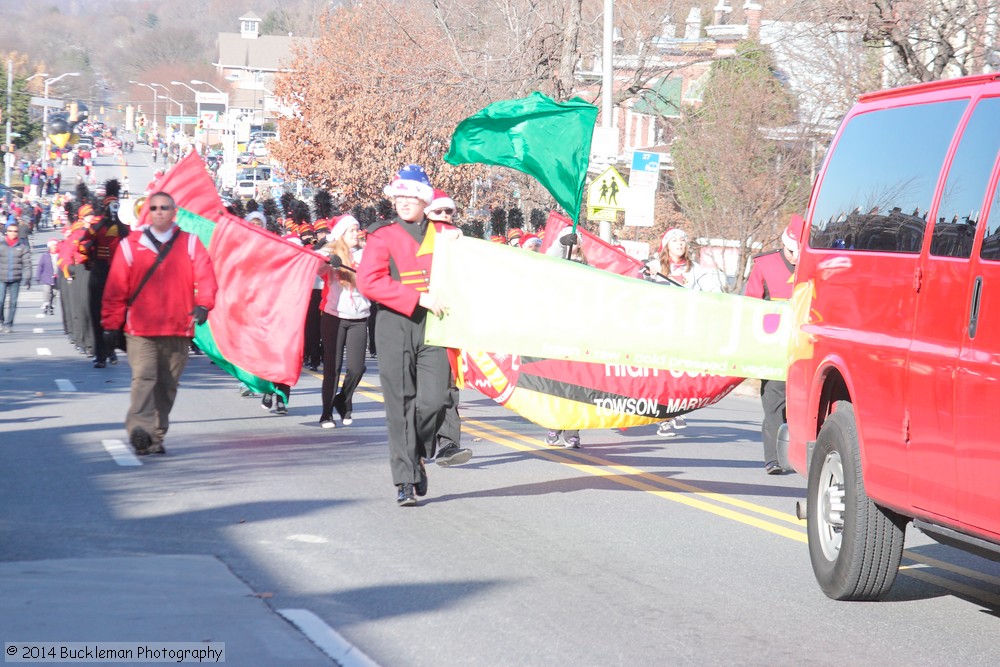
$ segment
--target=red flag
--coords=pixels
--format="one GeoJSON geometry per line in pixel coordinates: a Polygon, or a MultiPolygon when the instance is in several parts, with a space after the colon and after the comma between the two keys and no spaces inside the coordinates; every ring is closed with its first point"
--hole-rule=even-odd
{"type": "MultiPolygon", "coordinates": [[[[313,283],[324,257],[253,226],[226,211],[200,156],[192,152],[161,178],[155,186],[173,197],[178,207],[178,221],[182,226],[198,234],[210,254],[218,285],[216,303],[208,322],[216,347],[226,361],[242,370],[274,383],[295,385],[301,373],[304,342],[303,330],[313,283]]],[[[145,205],[139,219],[144,222],[148,214],[145,205]]]]}
{"type": "Polygon", "coordinates": [[[304,342],[303,330],[312,288],[322,257],[240,221],[228,215],[215,229],[209,248],[219,287],[211,320],[211,328],[220,351],[231,363],[273,382],[294,385],[301,374],[304,342]]]}
{"type": "MultiPolygon", "coordinates": [[[[625,276],[636,278],[640,278],[644,264],[623,251],[606,242],[598,236],[585,230],[578,226],[576,232],[579,239],[579,244],[588,265],[625,276]]],[[[557,243],[560,232],[573,224],[570,219],[556,212],[550,212],[545,229],[544,237],[541,252],[545,252],[553,243],[557,243]]]]}

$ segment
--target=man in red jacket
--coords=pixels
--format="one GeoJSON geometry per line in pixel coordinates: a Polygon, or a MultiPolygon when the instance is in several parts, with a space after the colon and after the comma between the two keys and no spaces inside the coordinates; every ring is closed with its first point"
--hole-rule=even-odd
{"type": "MultiPolygon", "coordinates": [[[[445,222],[428,222],[424,209],[435,199],[426,174],[419,165],[407,165],[383,192],[393,200],[397,215],[394,219],[377,222],[369,227],[363,256],[357,272],[358,289],[367,298],[379,304],[375,334],[379,358],[379,372],[386,414],[392,476],[397,489],[397,504],[401,506],[415,505],[418,497],[427,493],[427,478],[423,460],[435,457],[437,435],[443,421],[448,399],[451,372],[445,348],[424,344],[425,321],[429,314],[441,317],[445,306],[428,291],[434,234],[461,235],[457,228],[445,222]]],[[[471,458],[472,451],[456,447],[447,453],[449,464],[463,463],[471,458]]]]}
{"type": "Polygon", "coordinates": [[[172,197],[164,192],[157,192],[148,198],[148,225],[138,228],[119,243],[114,255],[104,294],[102,319],[105,335],[110,338],[123,328],[126,335],[128,359],[132,372],[131,401],[125,424],[131,444],[138,455],[166,453],[162,442],[169,426],[169,414],[175,400],[179,379],[187,362],[188,352],[196,323],[203,324],[214,305],[217,288],[216,279],[208,253],[196,236],[180,230],[175,223],[176,206],[172,197]]]}
{"type": "MultiPolygon", "coordinates": [[[[794,285],[794,273],[798,258],[799,246],[804,220],[799,216],[794,214],[782,235],[782,248],[755,256],[750,274],[744,289],[744,295],[765,300],[787,300],[791,298],[794,285]]],[[[778,459],[777,446],[778,429],[786,422],[786,410],[785,381],[761,380],[760,394],[764,413],[762,424],[762,437],[764,452],[765,470],[766,474],[781,474],[785,472],[778,459]]]]}

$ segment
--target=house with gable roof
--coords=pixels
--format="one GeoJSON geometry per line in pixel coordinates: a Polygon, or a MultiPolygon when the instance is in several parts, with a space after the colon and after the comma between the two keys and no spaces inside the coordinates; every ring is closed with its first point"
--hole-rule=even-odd
{"type": "Polygon", "coordinates": [[[229,93],[229,109],[244,112],[250,119],[252,125],[262,125],[287,111],[278,104],[272,90],[276,73],[289,71],[298,50],[309,46],[313,40],[309,38],[286,35],[262,35],[260,31],[263,20],[252,10],[239,17],[240,28],[239,32],[218,33],[218,59],[214,64],[221,77],[232,83],[229,93]]]}

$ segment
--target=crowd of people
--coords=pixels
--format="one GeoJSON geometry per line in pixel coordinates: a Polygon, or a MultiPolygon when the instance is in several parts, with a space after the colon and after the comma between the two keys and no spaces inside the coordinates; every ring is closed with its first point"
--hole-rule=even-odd
{"type": "MultiPolygon", "coordinates": [[[[427,461],[445,467],[468,462],[473,452],[461,446],[461,425],[454,368],[445,349],[424,344],[423,330],[428,317],[441,316],[447,307],[429,292],[432,254],[418,252],[427,233],[460,237],[462,233],[453,223],[457,204],[445,193],[432,187],[423,168],[409,164],[385,187],[386,212],[365,230],[355,216],[334,211],[328,193],[320,191],[311,207],[291,196],[282,197],[280,210],[265,211],[255,201],[234,203],[229,210],[258,226],[324,255],[328,260],[317,275],[304,328],[304,366],[322,373],[322,407],[317,421],[324,430],[353,424],[353,397],[367,369],[366,357],[378,358],[388,434],[391,473],[399,506],[415,505],[428,491],[427,461]]],[[[5,246],[0,248],[0,322],[3,332],[12,330],[19,286],[30,288],[32,280],[44,289],[42,312],[54,315],[57,293],[66,334],[79,352],[91,358],[95,369],[118,362],[116,349],[127,349],[132,375],[131,401],[125,422],[131,445],[138,455],[162,453],[178,382],[193,344],[194,325],[206,321],[214,304],[215,280],[207,253],[194,235],[184,235],[176,225],[176,204],[167,192],[150,195],[148,226],[132,230],[119,219],[121,185],[112,178],[94,193],[80,183],[73,194],[55,195],[48,217],[63,233],[51,240],[34,270],[28,238],[42,200],[36,196],[26,217],[23,202],[6,206],[5,246]],[[142,296],[147,281],[169,281],[176,298],[168,305],[142,296]],[[187,249],[169,253],[175,242],[187,249]]],[[[696,291],[723,292],[725,276],[694,261],[688,236],[681,228],[664,233],[656,256],[647,264],[646,279],[696,291]]],[[[787,298],[797,250],[797,233],[791,224],[783,237],[784,249],[756,257],[745,295],[765,299],[787,298]]],[[[776,430],[784,420],[783,387],[774,381],[762,383],[761,392],[765,415],[762,433],[767,474],[783,473],[776,451],[776,430]]],[[[512,228],[491,240],[539,253],[544,233],[512,228]]],[[[586,263],[575,237],[567,228],[551,246],[548,254],[586,263]]],[[[277,384],[275,393],[261,396],[262,407],[285,415],[292,387],[277,384]]],[[[543,441],[550,446],[581,447],[579,430],[549,431],[543,441]]],[[[657,433],[670,437],[686,426],[683,416],[660,422],[657,433]]],[[[254,395],[244,386],[243,396],[254,395]]]]}

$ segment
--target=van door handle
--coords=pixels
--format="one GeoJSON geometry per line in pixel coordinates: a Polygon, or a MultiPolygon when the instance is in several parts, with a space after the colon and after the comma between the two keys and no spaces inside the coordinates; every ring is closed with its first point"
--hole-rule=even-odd
{"type": "Polygon", "coordinates": [[[970,309],[970,315],[968,327],[968,334],[970,339],[974,338],[976,334],[978,323],[981,302],[982,282],[982,276],[975,278],[970,309]]]}

